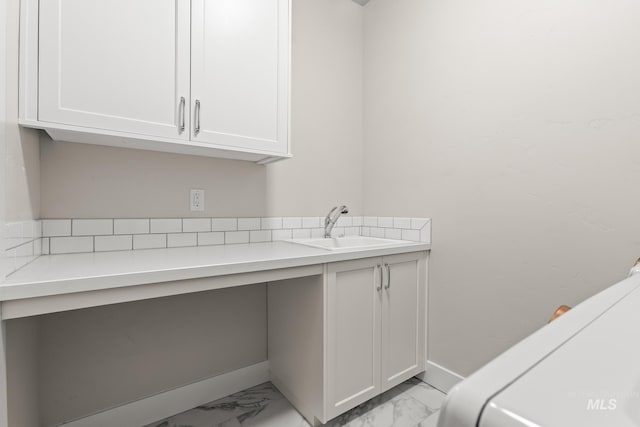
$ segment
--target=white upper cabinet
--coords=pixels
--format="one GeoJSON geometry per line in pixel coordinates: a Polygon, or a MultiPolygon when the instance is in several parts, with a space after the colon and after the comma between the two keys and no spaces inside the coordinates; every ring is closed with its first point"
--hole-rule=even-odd
{"type": "Polygon", "coordinates": [[[171,0],[48,0],[40,2],[39,112],[37,117],[41,121],[163,137],[189,139],[189,135],[181,125],[189,94],[189,38],[190,12],[188,2],[171,0]],[[185,105],[181,105],[181,98],[185,98],[185,105]]]}
{"type": "Polygon", "coordinates": [[[21,92],[20,124],[46,130],[53,139],[267,162],[289,156],[290,26],[290,0],[21,0],[21,92]]]}
{"type": "Polygon", "coordinates": [[[197,141],[249,149],[286,152],[288,141],[288,118],[289,47],[288,26],[281,24],[288,22],[289,10],[288,0],[192,0],[192,77],[191,94],[194,104],[194,115],[192,131],[193,139],[197,141]]]}

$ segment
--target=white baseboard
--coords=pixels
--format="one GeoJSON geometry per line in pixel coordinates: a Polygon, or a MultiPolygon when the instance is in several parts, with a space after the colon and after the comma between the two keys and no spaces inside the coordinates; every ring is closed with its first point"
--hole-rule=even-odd
{"type": "Polygon", "coordinates": [[[250,387],[269,381],[268,360],[260,363],[253,365],[159,394],[111,409],[80,419],[64,424],[64,427],[140,427],[229,395],[250,387]]]}
{"type": "MultiPolygon", "coordinates": [[[[140,427],[229,395],[250,387],[269,381],[269,365],[268,360],[260,363],[149,397],[64,424],[64,427],[140,427]]],[[[455,384],[464,379],[461,375],[455,373],[431,361],[427,361],[427,370],[416,376],[438,390],[448,393],[455,384]]]]}
{"type": "Polygon", "coordinates": [[[456,384],[464,379],[464,377],[437,364],[431,361],[427,361],[426,371],[416,376],[426,383],[439,390],[447,394],[456,384]]]}

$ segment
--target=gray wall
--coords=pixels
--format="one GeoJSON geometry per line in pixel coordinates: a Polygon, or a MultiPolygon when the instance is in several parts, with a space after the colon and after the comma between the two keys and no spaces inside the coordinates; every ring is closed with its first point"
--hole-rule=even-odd
{"type": "Polygon", "coordinates": [[[337,203],[348,204],[354,214],[361,213],[363,180],[362,97],[363,14],[362,7],[348,0],[294,0],[293,5],[292,101],[292,147],[294,159],[265,167],[245,162],[65,143],[53,143],[45,134],[41,148],[41,214],[42,218],[95,217],[245,216],[286,215],[320,216],[337,203]],[[188,210],[189,188],[203,188],[206,192],[204,213],[193,213],[188,210]]]}
{"type": "MultiPolygon", "coordinates": [[[[5,238],[6,232],[4,225],[6,216],[5,209],[5,197],[6,177],[5,173],[6,145],[6,105],[7,101],[6,96],[6,88],[7,84],[6,75],[6,37],[2,37],[3,42],[0,42],[0,280],[4,278],[7,272],[10,271],[9,261],[6,257],[5,251],[6,247],[6,242],[5,238]]],[[[0,3],[0,34],[7,34],[6,26],[6,2],[0,3]]]]}
{"type": "Polygon", "coordinates": [[[119,405],[261,362],[267,360],[266,325],[266,285],[260,284],[164,298],[73,311],[42,316],[40,320],[38,361],[39,383],[39,401],[41,425],[57,425],[62,422],[119,405]]]}
{"type": "Polygon", "coordinates": [[[15,320],[5,321],[6,343],[9,343],[6,356],[7,366],[8,399],[8,410],[9,426],[30,427],[42,427],[39,406],[39,392],[40,382],[38,365],[39,351],[39,330],[40,320],[37,316],[15,320]]]}
{"type": "Polygon", "coordinates": [[[39,136],[37,131],[29,129],[22,129],[17,125],[18,118],[19,28],[19,0],[7,0],[6,29],[6,75],[2,82],[6,85],[6,92],[2,100],[6,109],[3,115],[6,119],[6,151],[1,158],[5,160],[5,175],[4,186],[6,205],[6,215],[4,219],[8,222],[22,221],[40,218],[40,172],[39,149],[39,136]]]}
{"type": "Polygon", "coordinates": [[[433,216],[433,248],[430,260],[429,359],[465,376],[546,322],[558,304],[573,305],[624,277],[640,251],[640,204],[635,196],[640,175],[640,58],[638,52],[640,4],[630,0],[616,2],[543,0],[535,2],[450,0],[372,0],[365,9],[365,213],[433,216]]]}

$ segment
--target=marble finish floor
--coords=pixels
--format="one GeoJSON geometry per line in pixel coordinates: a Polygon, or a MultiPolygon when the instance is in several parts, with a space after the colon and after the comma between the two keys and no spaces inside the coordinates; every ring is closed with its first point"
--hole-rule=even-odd
{"type": "MultiPolygon", "coordinates": [[[[272,384],[268,382],[146,426],[147,427],[310,427],[307,422],[272,384]]],[[[438,412],[446,395],[415,378],[411,379],[332,420],[325,426],[334,427],[436,427],[438,412]]]]}

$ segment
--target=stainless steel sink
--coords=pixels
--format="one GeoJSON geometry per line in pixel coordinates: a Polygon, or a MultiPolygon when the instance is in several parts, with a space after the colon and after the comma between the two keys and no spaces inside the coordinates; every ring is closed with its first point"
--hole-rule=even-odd
{"type": "Polygon", "coordinates": [[[395,245],[405,243],[404,241],[360,236],[345,236],[347,237],[331,238],[301,239],[290,240],[292,242],[307,246],[329,250],[353,249],[364,248],[382,247],[395,245]]]}

